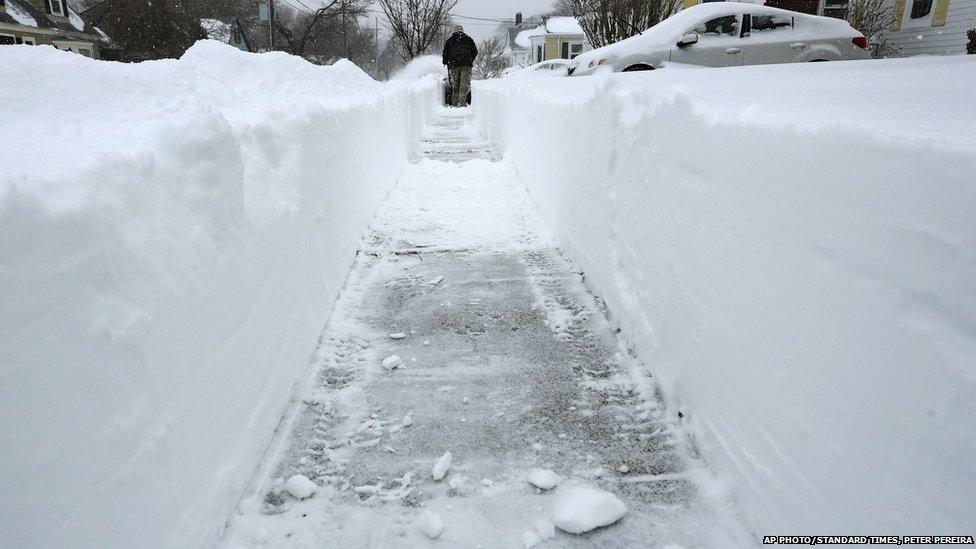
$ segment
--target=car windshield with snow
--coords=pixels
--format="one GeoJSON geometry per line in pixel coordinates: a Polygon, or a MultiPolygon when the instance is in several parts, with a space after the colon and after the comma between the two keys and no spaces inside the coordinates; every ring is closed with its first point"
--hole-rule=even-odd
{"type": "Polygon", "coordinates": [[[671,62],[713,67],[767,64],[870,59],[866,38],[845,21],[828,17],[816,16],[751,4],[722,2],[698,5],[682,11],[636,36],[580,55],[570,65],[569,73],[574,76],[590,75],[600,70],[623,72],[651,70],[671,62]]]}

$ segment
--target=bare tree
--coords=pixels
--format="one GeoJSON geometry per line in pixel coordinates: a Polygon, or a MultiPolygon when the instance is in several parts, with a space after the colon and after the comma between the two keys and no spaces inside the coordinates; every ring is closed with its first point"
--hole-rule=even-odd
{"type": "Polygon", "coordinates": [[[276,11],[275,26],[276,43],[280,40],[284,41],[284,50],[294,55],[306,57],[313,45],[327,37],[331,40],[345,42],[342,53],[344,57],[348,57],[350,43],[348,39],[349,32],[356,32],[347,25],[366,13],[368,0],[329,0],[325,5],[312,12],[300,11],[283,6],[276,11]],[[329,25],[339,20],[340,25],[329,25]]]}
{"type": "Polygon", "coordinates": [[[682,5],[681,0],[571,0],[573,5],[573,13],[579,21],[590,44],[594,47],[598,47],[617,42],[640,33],[680,10],[682,5]]]}
{"type": "Polygon", "coordinates": [[[546,15],[550,17],[553,16],[570,16],[574,15],[573,7],[574,1],[572,0],[554,0],[549,11],[546,15]]]}
{"type": "Polygon", "coordinates": [[[884,0],[851,0],[849,7],[847,21],[867,38],[872,47],[872,53],[874,57],[884,57],[896,53],[897,49],[889,44],[884,34],[892,25],[894,21],[894,13],[892,7],[884,0]]]}
{"type": "Polygon", "coordinates": [[[449,11],[455,7],[459,0],[378,0],[394,38],[399,46],[399,51],[405,60],[410,60],[425,52],[437,38],[438,34],[449,20],[449,11]]]}
{"type": "Polygon", "coordinates": [[[504,54],[504,45],[498,37],[494,37],[482,41],[478,48],[479,54],[475,61],[472,71],[474,78],[479,79],[486,79],[498,77],[506,67],[506,58],[504,54]]]}

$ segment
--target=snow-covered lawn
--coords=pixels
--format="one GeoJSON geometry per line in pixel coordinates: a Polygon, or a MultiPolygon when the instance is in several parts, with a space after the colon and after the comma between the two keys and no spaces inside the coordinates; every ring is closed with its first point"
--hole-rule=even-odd
{"type": "Polygon", "coordinates": [[[366,224],[399,175],[439,94],[435,83],[379,85],[349,63],[321,69],[284,54],[251,55],[213,42],[197,44],[182,60],[127,65],[94,61],[47,47],[0,47],[0,311],[0,546],[194,547],[217,536],[268,442],[341,287],[366,224]]]}
{"type": "Polygon", "coordinates": [[[754,533],[976,531],[976,480],[971,463],[976,440],[976,55],[919,59],[712,69],[670,68],[649,73],[573,79],[508,79],[476,85],[474,106],[479,126],[520,172],[545,217],[661,382],[670,405],[682,411],[708,462],[732,482],[754,533]]]}

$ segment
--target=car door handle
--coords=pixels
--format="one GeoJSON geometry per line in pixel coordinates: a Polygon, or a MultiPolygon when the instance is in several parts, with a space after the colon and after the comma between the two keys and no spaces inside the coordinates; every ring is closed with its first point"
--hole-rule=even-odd
{"type": "Polygon", "coordinates": [[[794,49],[802,49],[807,47],[808,45],[805,43],[799,42],[795,42],[790,44],[790,47],[794,49]]]}
{"type": "Polygon", "coordinates": [[[741,48],[729,48],[725,50],[725,53],[728,54],[732,55],[737,54],[741,52],[741,48]]]}

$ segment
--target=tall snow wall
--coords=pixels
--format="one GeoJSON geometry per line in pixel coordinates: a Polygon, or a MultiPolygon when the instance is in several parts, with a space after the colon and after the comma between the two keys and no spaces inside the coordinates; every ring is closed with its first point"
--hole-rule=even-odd
{"type": "Polygon", "coordinates": [[[7,47],[0,49],[0,235],[0,545],[8,547],[194,547],[212,545],[259,460],[314,349],[370,216],[395,182],[438,95],[435,81],[379,85],[349,62],[320,68],[283,54],[252,55],[212,42],[201,42],[181,59],[129,65],[94,61],[45,47],[7,47]]]}
{"type": "Polygon", "coordinates": [[[976,141],[972,90],[976,88],[976,58],[946,58],[712,69],[670,67],[649,73],[562,79],[522,76],[477,85],[474,100],[478,124],[515,164],[547,220],[659,382],[674,414],[682,413],[706,460],[730,482],[753,534],[976,532],[976,482],[972,462],[976,449],[976,141]]]}

